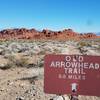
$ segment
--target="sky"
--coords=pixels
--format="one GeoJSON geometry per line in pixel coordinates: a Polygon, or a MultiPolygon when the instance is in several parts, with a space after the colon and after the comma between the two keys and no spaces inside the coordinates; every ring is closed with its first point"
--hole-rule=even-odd
{"type": "Polygon", "coordinates": [[[61,30],[65,29],[70,28],[77,32],[100,32],[100,0],[0,0],[0,30],[8,28],[23,28],[21,27],[28,28],[34,28],[38,30],[46,29],[57,30],[61,30]]]}

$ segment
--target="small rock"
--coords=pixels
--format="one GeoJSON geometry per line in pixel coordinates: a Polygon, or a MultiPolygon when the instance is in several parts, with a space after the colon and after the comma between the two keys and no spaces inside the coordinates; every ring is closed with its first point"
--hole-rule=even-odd
{"type": "Polygon", "coordinates": [[[2,50],[0,47],[0,55],[4,55],[5,52],[3,48],[2,50]]]}
{"type": "Polygon", "coordinates": [[[62,96],[57,96],[51,99],[49,100],[64,100],[66,99],[62,96]]]}
{"type": "Polygon", "coordinates": [[[0,69],[4,69],[3,70],[10,68],[10,66],[8,64],[8,59],[4,59],[3,57],[0,57],[1,61],[0,59],[0,69]]]}
{"type": "Polygon", "coordinates": [[[26,100],[22,97],[17,97],[16,100],[26,100]]]}

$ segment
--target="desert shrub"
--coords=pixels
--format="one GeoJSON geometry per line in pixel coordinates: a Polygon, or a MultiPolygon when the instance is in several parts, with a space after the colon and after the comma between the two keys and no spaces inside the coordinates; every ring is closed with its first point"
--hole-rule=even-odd
{"type": "Polygon", "coordinates": [[[44,50],[42,50],[38,53],[41,55],[47,54],[46,53],[46,51],[44,50]]]}
{"type": "Polygon", "coordinates": [[[15,64],[17,67],[27,67],[28,65],[28,59],[23,57],[19,58],[21,59],[16,59],[15,64]]]}
{"type": "Polygon", "coordinates": [[[14,67],[14,63],[13,62],[8,60],[9,61],[7,61],[4,63],[0,64],[0,69],[4,70],[14,67]]]}
{"type": "MultiPolygon", "coordinates": [[[[54,50],[54,54],[58,54],[62,52],[56,48],[54,50]]],[[[66,47],[67,47],[67,46],[66,45],[66,47]]]]}
{"type": "Polygon", "coordinates": [[[84,47],[85,46],[91,46],[91,44],[87,42],[83,41],[82,41],[78,43],[78,46],[84,47]]]}
{"type": "Polygon", "coordinates": [[[100,51],[100,46],[98,46],[97,50],[100,51]]]}
{"type": "Polygon", "coordinates": [[[0,66],[0,69],[5,70],[11,68],[11,67],[7,62],[7,64],[0,66]]]}
{"type": "Polygon", "coordinates": [[[9,61],[14,62],[15,58],[13,55],[8,55],[8,56],[4,58],[7,58],[9,61]]]}
{"type": "Polygon", "coordinates": [[[13,55],[9,55],[4,57],[6,58],[4,59],[8,59],[8,61],[6,65],[5,64],[5,69],[6,67],[9,68],[15,67],[15,57],[13,55]]]}
{"type": "Polygon", "coordinates": [[[42,60],[39,64],[38,62],[38,67],[43,67],[44,66],[44,62],[42,60]]]}
{"type": "Polygon", "coordinates": [[[28,58],[22,57],[21,56],[18,60],[16,57],[17,56],[11,55],[10,55],[6,58],[10,61],[9,62],[7,65],[10,67],[26,67],[28,64],[28,58]]]}
{"type": "Polygon", "coordinates": [[[37,66],[39,67],[43,67],[44,65],[44,58],[43,58],[39,60],[38,59],[37,66]]]}

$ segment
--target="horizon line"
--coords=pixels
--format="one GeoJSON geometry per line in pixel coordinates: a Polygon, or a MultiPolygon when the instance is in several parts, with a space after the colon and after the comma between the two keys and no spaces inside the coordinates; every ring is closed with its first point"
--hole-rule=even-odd
{"type": "Polygon", "coordinates": [[[78,32],[71,28],[65,28],[59,29],[59,28],[57,29],[59,30],[55,29],[50,28],[52,29],[48,28],[41,28],[43,29],[37,28],[39,29],[32,27],[11,27],[9,28],[0,28],[0,32],[1,31],[9,29],[26,29],[31,30],[29,29],[34,29],[38,31],[47,30],[53,31],[61,31],[70,29],[75,32],[80,33],[96,33],[94,34],[100,33],[100,31],[96,32],[91,31],[85,32],[86,31],[82,32],[78,32]]]}

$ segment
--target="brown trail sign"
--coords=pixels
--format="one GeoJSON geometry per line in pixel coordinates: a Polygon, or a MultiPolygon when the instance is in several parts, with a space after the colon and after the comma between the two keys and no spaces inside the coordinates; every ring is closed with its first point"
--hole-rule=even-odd
{"type": "Polygon", "coordinates": [[[70,94],[74,93],[71,91],[75,91],[77,94],[82,95],[100,96],[100,56],[96,56],[80,55],[47,55],[45,56],[44,79],[44,91],[45,93],[58,94],[70,94]]]}

